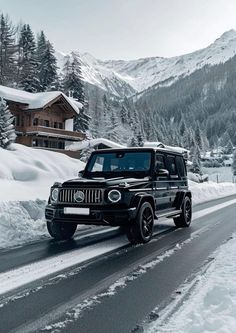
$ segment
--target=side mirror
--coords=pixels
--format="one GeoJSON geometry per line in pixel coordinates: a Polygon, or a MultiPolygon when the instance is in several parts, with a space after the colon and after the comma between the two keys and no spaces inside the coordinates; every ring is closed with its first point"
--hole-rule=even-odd
{"type": "Polygon", "coordinates": [[[78,176],[82,178],[84,174],[84,170],[82,170],[78,172],[78,176]]]}
{"type": "Polygon", "coordinates": [[[158,169],[160,170],[156,170],[156,176],[159,177],[169,177],[169,171],[166,169],[158,169]]]}

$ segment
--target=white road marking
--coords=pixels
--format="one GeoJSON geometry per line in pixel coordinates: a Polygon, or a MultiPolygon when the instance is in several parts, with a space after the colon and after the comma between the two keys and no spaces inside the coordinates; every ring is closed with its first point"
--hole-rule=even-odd
{"type": "Polygon", "coordinates": [[[206,209],[200,211],[193,214],[193,220],[200,218],[211,213],[215,212],[219,210],[227,207],[231,205],[236,204],[236,199],[234,199],[227,202],[222,203],[206,209]]]}
{"type": "MultiPolygon", "coordinates": [[[[2,295],[17,288],[19,288],[30,283],[69,268],[77,265],[91,259],[118,249],[128,244],[127,239],[123,236],[116,237],[118,238],[105,241],[101,243],[85,247],[86,248],[75,250],[30,264],[0,274],[0,295],[2,295]]],[[[193,220],[204,216],[229,206],[236,203],[236,198],[227,202],[216,205],[193,214],[193,220]]]]}

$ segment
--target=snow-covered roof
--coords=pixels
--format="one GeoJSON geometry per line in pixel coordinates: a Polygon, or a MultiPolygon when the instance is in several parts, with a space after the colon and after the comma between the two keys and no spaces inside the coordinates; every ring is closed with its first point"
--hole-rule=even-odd
{"type": "Polygon", "coordinates": [[[81,150],[98,146],[100,144],[102,144],[107,146],[111,148],[118,148],[118,149],[122,148],[126,148],[128,147],[119,144],[107,139],[103,138],[95,138],[97,139],[85,140],[78,142],[76,142],[71,144],[66,147],[67,150],[72,150],[74,151],[81,150]]]}
{"type": "Polygon", "coordinates": [[[27,104],[29,110],[34,109],[38,109],[43,108],[49,104],[52,101],[56,99],[61,96],[63,96],[73,109],[78,113],[81,111],[78,111],[82,108],[82,104],[68,97],[63,93],[59,91],[55,91],[36,93],[32,93],[24,91],[17,89],[7,87],[0,85],[0,97],[4,98],[6,100],[24,104],[27,104]]]}

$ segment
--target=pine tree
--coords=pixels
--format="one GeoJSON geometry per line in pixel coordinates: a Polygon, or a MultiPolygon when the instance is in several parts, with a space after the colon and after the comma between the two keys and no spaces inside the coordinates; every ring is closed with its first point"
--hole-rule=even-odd
{"type": "Polygon", "coordinates": [[[10,112],[7,106],[5,101],[1,98],[0,99],[0,147],[1,147],[6,149],[9,145],[15,141],[16,136],[14,126],[13,124],[14,118],[10,112]]]}
{"type": "Polygon", "coordinates": [[[233,156],[232,171],[234,176],[236,176],[236,150],[235,148],[233,155],[233,156]]]}
{"type": "Polygon", "coordinates": [[[129,116],[128,118],[130,106],[129,101],[127,97],[125,97],[122,103],[120,113],[121,122],[124,126],[125,125],[129,124],[129,116]]]}
{"type": "Polygon", "coordinates": [[[68,56],[64,65],[63,70],[63,78],[62,80],[63,90],[66,95],[75,99],[83,104],[85,99],[84,94],[84,89],[82,77],[81,66],[79,59],[79,58],[80,57],[73,52],[71,54],[71,58],[68,56]]]}
{"type": "Polygon", "coordinates": [[[74,124],[74,130],[77,131],[85,133],[89,130],[90,118],[91,120],[90,116],[85,112],[84,106],[81,110],[80,108],[80,113],[75,117],[74,124]]]}
{"type": "Polygon", "coordinates": [[[19,46],[19,57],[18,61],[20,70],[19,71],[19,83],[18,81],[19,88],[29,92],[35,92],[40,91],[40,84],[38,76],[38,64],[36,56],[36,48],[34,36],[32,30],[28,24],[24,24],[20,33],[19,46]]]}
{"type": "Polygon", "coordinates": [[[57,73],[57,60],[55,56],[55,51],[51,43],[47,40],[43,31],[42,30],[39,36],[38,35],[36,53],[38,64],[38,73],[40,85],[40,91],[58,90],[59,86],[59,79],[57,73]]]}
{"type": "Polygon", "coordinates": [[[228,143],[227,144],[224,149],[224,153],[227,154],[232,154],[233,152],[233,145],[231,140],[229,139],[228,143]]]}
{"type": "Polygon", "coordinates": [[[100,133],[103,138],[111,139],[111,135],[113,130],[111,122],[111,107],[110,102],[107,96],[104,93],[103,98],[103,111],[101,121],[100,133]]]}
{"type": "Polygon", "coordinates": [[[199,147],[200,151],[203,149],[202,134],[200,129],[199,122],[196,127],[195,134],[195,141],[197,146],[199,147]]]}
{"type": "Polygon", "coordinates": [[[202,175],[201,159],[199,147],[197,146],[196,145],[194,152],[192,160],[192,166],[190,167],[190,171],[197,174],[202,175]]]}
{"type": "Polygon", "coordinates": [[[17,70],[16,63],[16,54],[17,48],[15,44],[15,30],[10,21],[8,17],[1,14],[0,17],[0,85],[12,86],[14,85],[14,81],[16,77],[17,70]]]}
{"type": "MultiPolygon", "coordinates": [[[[62,86],[63,92],[68,96],[78,101],[84,105],[86,104],[84,92],[84,86],[83,81],[80,61],[79,57],[76,53],[72,52],[71,57],[67,56],[63,69],[62,86]]],[[[90,118],[83,107],[80,111],[80,114],[76,117],[75,122],[74,129],[77,131],[81,131],[85,132],[88,131],[90,118]]]]}
{"type": "Polygon", "coordinates": [[[138,147],[138,142],[137,138],[133,137],[132,137],[128,145],[130,147],[138,147]]]}
{"type": "Polygon", "coordinates": [[[115,142],[119,142],[119,134],[118,129],[119,125],[118,118],[113,108],[111,110],[110,120],[111,122],[111,129],[109,135],[109,139],[115,142]]]}

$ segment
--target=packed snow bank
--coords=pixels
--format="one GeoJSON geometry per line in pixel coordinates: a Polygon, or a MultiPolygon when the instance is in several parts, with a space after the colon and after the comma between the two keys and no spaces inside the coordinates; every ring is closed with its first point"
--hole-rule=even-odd
{"type": "Polygon", "coordinates": [[[40,199],[47,200],[50,187],[55,181],[63,181],[77,176],[79,170],[84,169],[84,163],[78,160],[70,158],[64,154],[38,149],[31,148],[18,144],[11,145],[11,150],[5,150],[0,147],[0,201],[13,200],[34,200],[38,198],[40,199]]]}
{"type": "Polygon", "coordinates": [[[46,202],[42,200],[35,200],[37,201],[7,202],[0,202],[0,248],[18,245],[48,236],[46,228],[46,224],[44,220],[44,210],[46,202]]]}
{"type": "Polygon", "coordinates": [[[215,199],[231,195],[236,194],[236,184],[230,183],[219,183],[219,184],[212,182],[198,183],[192,182],[194,181],[189,181],[189,185],[190,189],[192,192],[192,196],[193,204],[197,204],[201,203],[215,199]]]}
{"type": "Polygon", "coordinates": [[[164,327],[158,327],[158,324],[152,324],[147,331],[149,333],[159,332],[160,333],[201,333],[206,332],[223,333],[231,333],[235,332],[236,324],[236,276],[235,272],[236,252],[236,234],[234,234],[232,239],[218,249],[213,256],[215,259],[205,274],[199,278],[199,280],[189,299],[184,302],[183,304],[164,327]]]}

